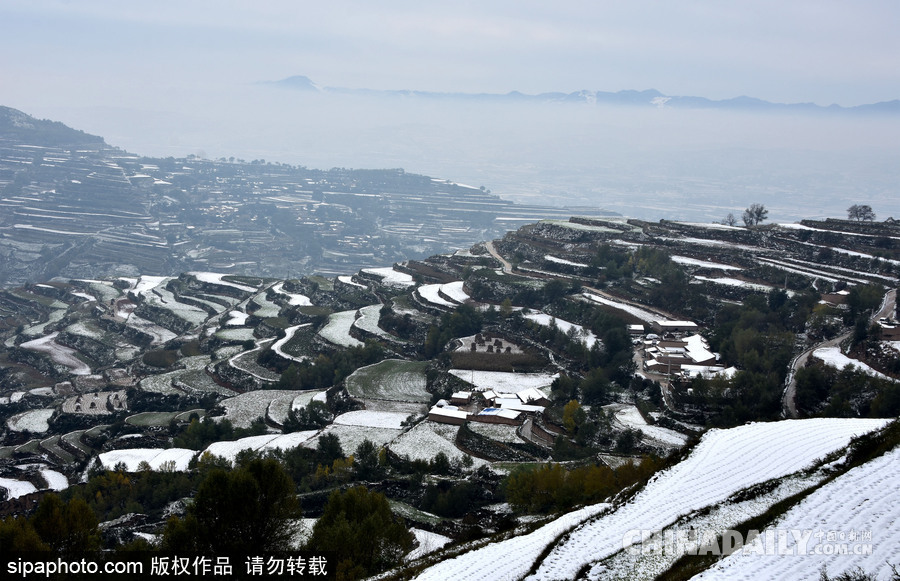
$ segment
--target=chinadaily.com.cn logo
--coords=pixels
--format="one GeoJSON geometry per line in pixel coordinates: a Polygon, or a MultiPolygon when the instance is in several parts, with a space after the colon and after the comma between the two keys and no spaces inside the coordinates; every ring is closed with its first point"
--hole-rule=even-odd
{"type": "Polygon", "coordinates": [[[808,555],[812,554],[833,555],[872,555],[872,534],[870,530],[829,531],[806,529],[768,529],[763,531],[751,530],[747,531],[681,528],[662,530],[631,529],[623,535],[622,546],[631,555],[652,554],[681,555],[729,555],[737,553],[748,555],[808,555]]]}

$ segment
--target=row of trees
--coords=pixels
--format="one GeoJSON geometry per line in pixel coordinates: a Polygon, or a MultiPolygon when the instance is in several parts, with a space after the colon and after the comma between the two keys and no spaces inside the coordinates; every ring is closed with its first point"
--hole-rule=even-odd
{"type": "MultiPolygon", "coordinates": [[[[753,203],[742,213],[741,219],[747,227],[758,225],[767,219],[768,211],[763,204],[753,203]]],[[[853,204],[847,210],[848,220],[865,221],[874,221],[877,216],[869,204],[853,204]]],[[[739,220],[730,212],[724,219],[725,224],[731,226],[735,226],[739,220]]]]}

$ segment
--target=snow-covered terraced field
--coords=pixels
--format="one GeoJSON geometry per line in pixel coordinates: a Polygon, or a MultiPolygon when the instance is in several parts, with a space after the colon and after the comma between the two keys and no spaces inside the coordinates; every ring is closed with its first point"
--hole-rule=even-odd
{"type": "Polygon", "coordinates": [[[143,293],[144,300],[146,304],[165,309],[170,311],[180,318],[187,321],[194,326],[200,325],[210,316],[207,312],[199,307],[178,301],[172,292],[160,285],[149,292],[143,293]]]}
{"type": "Polygon", "coordinates": [[[457,306],[457,304],[443,298],[440,294],[441,284],[429,284],[418,287],[417,292],[422,299],[427,302],[440,307],[449,307],[453,308],[457,306]]]}
{"type": "Polygon", "coordinates": [[[126,325],[148,334],[153,338],[151,344],[155,345],[165,343],[177,337],[175,333],[150,321],[133,314],[127,315],[126,325]]]}
{"type": "Polygon", "coordinates": [[[212,455],[224,457],[233,463],[238,453],[244,450],[254,450],[262,453],[266,451],[278,449],[283,450],[294,448],[314,439],[319,433],[318,429],[287,434],[268,434],[243,438],[233,441],[226,441],[216,442],[208,446],[204,453],[208,452],[212,455]]]}
{"type": "Polygon", "coordinates": [[[252,302],[259,306],[257,309],[253,311],[253,315],[264,319],[267,318],[277,317],[280,311],[280,306],[266,298],[265,293],[261,293],[253,297],[252,302]]]}
{"type": "Polygon", "coordinates": [[[327,324],[319,331],[319,335],[324,339],[336,345],[348,347],[355,347],[362,346],[365,344],[350,335],[350,329],[354,324],[356,317],[356,310],[349,310],[347,311],[337,312],[329,315],[327,324]]]}
{"type": "Polygon", "coordinates": [[[0,477],[0,488],[5,488],[8,493],[8,499],[14,499],[37,491],[37,488],[31,482],[16,479],[0,477]]]}
{"type": "Polygon", "coordinates": [[[570,329],[574,329],[575,336],[585,344],[588,348],[592,348],[598,339],[592,331],[588,330],[581,326],[561,319],[556,318],[544,313],[530,313],[523,316],[527,319],[544,326],[550,326],[554,320],[556,325],[563,333],[569,333],[570,329]]]}
{"type": "Polygon", "coordinates": [[[58,334],[58,331],[46,336],[23,343],[19,347],[47,354],[56,363],[70,369],[70,373],[74,375],[91,375],[91,368],[76,356],[76,351],[70,348],[57,344],[54,340],[58,334]]]}
{"type": "MultiPolygon", "coordinates": [[[[739,279],[728,277],[710,277],[695,275],[693,278],[700,281],[723,285],[725,286],[740,287],[763,292],[768,292],[774,289],[772,286],[758,283],[753,283],[739,279]]],[[[792,294],[793,294],[793,291],[788,291],[792,294]]]]}
{"type": "Polygon", "coordinates": [[[257,288],[242,284],[223,280],[223,276],[228,276],[227,274],[223,274],[207,272],[190,272],[186,274],[194,276],[198,281],[236,288],[245,292],[255,292],[257,288]]]}
{"type": "Polygon", "coordinates": [[[275,382],[279,380],[280,375],[258,365],[256,359],[258,351],[267,344],[275,340],[273,339],[259,341],[256,348],[242,352],[232,357],[228,360],[228,364],[232,367],[257,378],[264,381],[275,382]]]}
{"type": "Polygon", "coordinates": [[[358,410],[341,414],[334,418],[334,424],[338,425],[370,427],[377,428],[386,428],[400,430],[403,428],[402,423],[406,419],[406,415],[401,413],[364,410],[358,410]]]}
{"type": "Polygon", "coordinates": [[[271,288],[273,292],[287,296],[289,305],[294,306],[312,306],[312,302],[307,296],[300,294],[287,292],[283,290],[283,282],[279,282],[271,288]]]}
{"type": "Polygon", "coordinates": [[[411,275],[394,270],[393,267],[383,267],[379,268],[363,268],[361,272],[377,276],[381,278],[381,283],[387,286],[392,286],[405,288],[414,285],[415,283],[411,275]]]}
{"type": "MultiPolygon", "coordinates": [[[[431,461],[438,452],[444,452],[450,460],[462,459],[466,454],[457,448],[454,443],[459,427],[425,420],[421,422],[389,444],[391,450],[401,456],[407,455],[412,459],[431,461]]],[[[484,460],[473,458],[476,467],[485,464],[484,460]]]]}
{"type": "Polygon", "coordinates": [[[248,428],[257,417],[265,417],[271,402],[278,400],[290,402],[298,395],[298,391],[270,390],[257,390],[247,392],[224,400],[220,403],[225,409],[226,413],[224,417],[232,422],[235,427],[248,428]]]}
{"type": "Polygon", "coordinates": [[[571,261],[564,259],[551,255],[545,255],[544,259],[551,262],[563,265],[570,266],[585,268],[589,266],[588,264],[576,262],[571,261]]]}
{"type": "MultiPolygon", "coordinates": [[[[777,555],[736,553],[720,561],[709,570],[693,578],[698,580],[767,579],[818,580],[823,567],[832,578],[857,567],[879,579],[890,579],[892,572],[890,566],[900,564],[900,518],[896,512],[900,501],[900,489],[897,485],[897,467],[900,462],[900,448],[890,452],[850,471],[815,491],[783,515],[772,532],[796,530],[812,531],[805,548],[787,533],[786,554],[777,555]],[[828,545],[839,545],[848,544],[848,554],[822,554],[828,545]],[[869,554],[853,554],[859,545],[871,545],[869,554]],[[871,538],[849,539],[851,533],[871,532],[871,538]],[[845,535],[843,540],[839,537],[830,542],[827,535],[831,531],[845,535]]],[[[764,530],[760,535],[766,539],[764,530]]]]}
{"type": "Polygon", "coordinates": [[[822,361],[827,365],[839,369],[843,369],[848,366],[854,367],[858,370],[872,376],[890,380],[891,378],[877,371],[861,361],[848,357],[842,353],[838,347],[826,347],[813,350],[813,357],[822,361]]]}
{"type": "MultiPolygon", "coordinates": [[[[392,441],[400,434],[401,430],[389,428],[381,428],[332,424],[323,429],[321,434],[333,434],[338,437],[345,455],[354,454],[357,448],[364,440],[368,440],[379,447],[392,441]]],[[[316,448],[318,444],[318,438],[313,438],[301,445],[307,448],[316,448]]]]}
{"type": "Polygon", "coordinates": [[[183,392],[173,386],[173,381],[190,371],[204,369],[206,365],[209,361],[208,357],[201,356],[183,358],[180,362],[185,368],[162,374],[149,376],[140,381],[139,386],[142,390],[150,392],[168,394],[181,394],[183,392]]]}
{"type": "Polygon", "coordinates": [[[473,384],[475,389],[480,391],[491,390],[500,393],[517,393],[526,389],[548,387],[557,378],[559,374],[535,373],[521,373],[481,371],[450,369],[449,372],[460,379],[468,383],[473,384]]]}
{"type": "Polygon", "coordinates": [[[34,433],[42,433],[49,430],[49,426],[48,422],[55,410],[51,409],[41,409],[31,410],[19,413],[12,416],[7,420],[7,427],[12,431],[28,431],[34,433]]]}
{"type": "Polygon", "coordinates": [[[464,290],[464,281],[453,281],[453,282],[442,284],[440,288],[440,293],[457,303],[462,304],[471,299],[471,298],[464,290]]]}
{"type": "Polygon", "coordinates": [[[672,255],[671,260],[676,263],[688,266],[694,266],[712,269],[729,270],[742,270],[742,268],[740,267],[702,260],[684,256],[672,255]]]}
{"type": "Polygon", "coordinates": [[[298,390],[290,391],[287,390],[273,396],[266,410],[266,417],[279,424],[283,424],[287,421],[289,412],[292,408],[294,403],[303,392],[298,390]]]}
{"type": "Polygon", "coordinates": [[[501,424],[494,424],[474,421],[468,423],[468,427],[471,431],[496,441],[506,443],[520,443],[525,441],[517,435],[518,426],[501,424]]]}
{"type": "Polygon", "coordinates": [[[285,345],[292,340],[297,331],[301,328],[307,327],[311,325],[311,323],[306,323],[304,324],[288,327],[285,331],[285,336],[274,343],[272,348],[277,354],[286,359],[298,362],[301,362],[309,358],[305,356],[294,356],[284,351],[285,345]]]}
{"type": "Polygon", "coordinates": [[[585,298],[592,302],[613,307],[626,312],[645,322],[650,322],[662,320],[667,318],[635,306],[611,300],[593,293],[581,293],[585,298]]]}
{"type": "Polygon", "coordinates": [[[621,406],[621,409],[615,412],[615,419],[625,426],[639,430],[647,437],[669,445],[678,446],[683,446],[687,441],[688,437],[674,430],[658,426],[648,424],[636,407],[630,406],[621,406]]]}
{"type": "Polygon", "coordinates": [[[379,327],[381,304],[376,304],[360,308],[359,311],[360,316],[354,321],[353,326],[390,341],[401,341],[400,339],[391,335],[379,327]]]}
{"type": "Polygon", "coordinates": [[[197,453],[195,450],[176,448],[162,449],[134,448],[108,451],[100,454],[98,458],[102,466],[107,469],[112,469],[120,462],[125,464],[126,471],[133,472],[138,471],[141,462],[146,461],[153,470],[160,470],[163,465],[171,466],[177,471],[184,471],[188,469],[188,464],[197,453]]]}
{"type": "Polygon", "coordinates": [[[818,418],[812,419],[750,424],[726,430],[709,430],[687,459],[657,475],[630,501],[611,512],[581,525],[550,551],[530,579],[572,579],[581,567],[604,558],[621,549],[626,532],[636,529],[654,530],[663,528],[683,514],[721,502],[743,488],[798,471],[831,452],[845,447],[852,437],[884,426],[888,420],[818,418]]]}
{"type": "Polygon", "coordinates": [[[346,389],[352,397],[428,403],[432,395],[426,391],[426,379],[425,374],[426,362],[413,362],[401,360],[391,359],[358,369],[346,379],[346,389]]]}
{"type": "MultiPolygon", "coordinates": [[[[216,337],[225,341],[242,342],[249,340],[254,340],[254,329],[247,327],[238,327],[236,328],[229,328],[218,330],[215,334],[216,337]]],[[[230,322],[226,324],[231,324],[230,322]]]]}
{"type": "Polygon", "coordinates": [[[444,561],[425,570],[416,579],[420,581],[442,581],[452,579],[463,579],[508,580],[519,579],[527,573],[532,564],[546,547],[559,535],[586,519],[598,514],[611,505],[605,504],[597,504],[564,515],[528,534],[511,538],[497,543],[493,543],[481,548],[444,561]]]}

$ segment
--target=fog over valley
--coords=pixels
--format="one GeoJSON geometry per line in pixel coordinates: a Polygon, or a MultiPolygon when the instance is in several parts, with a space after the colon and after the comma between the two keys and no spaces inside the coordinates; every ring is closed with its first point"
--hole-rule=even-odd
{"type": "Polygon", "coordinates": [[[669,106],[520,101],[512,98],[439,97],[418,95],[309,93],[262,84],[223,85],[199,95],[165,92],[126,107],[43,104],[25,110],[33,115],[55,119],[105,138],[108,143],[142,155],[254,158],[315,168],[397,168],[487,188],[502,197],[518,202],[599,207],[642,219],[719,220],[755,201],[768,205],[775,221],[843,215],[850,203],[869,203],[881,217],[900,215],[900,202],[893,189],[899,181],[900,116],[824,111],[809,113],[712,109],[677,109],[669,106]]]}

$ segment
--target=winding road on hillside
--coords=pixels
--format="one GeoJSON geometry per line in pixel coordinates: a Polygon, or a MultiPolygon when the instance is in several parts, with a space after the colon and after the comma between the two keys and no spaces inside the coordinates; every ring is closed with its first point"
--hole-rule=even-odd
{"type": "MultiPolygon", "coordinates": [[[[807,364],[809,357],[816,349],[839,346],[841,342],[850,337],[851,333],[849,331],[837,337],[817,344],[805,350],[793,360],[786,381],[786,385],[783,395],[783,417],[798,418],[798,413],[796,406],[796,371],[807,364]]],[[[891,289],[886,293],[881,306],[872,316],[873,323],[881,318],[892,317],[895,312],[896,306],[897,289],[891,289]]]]}

